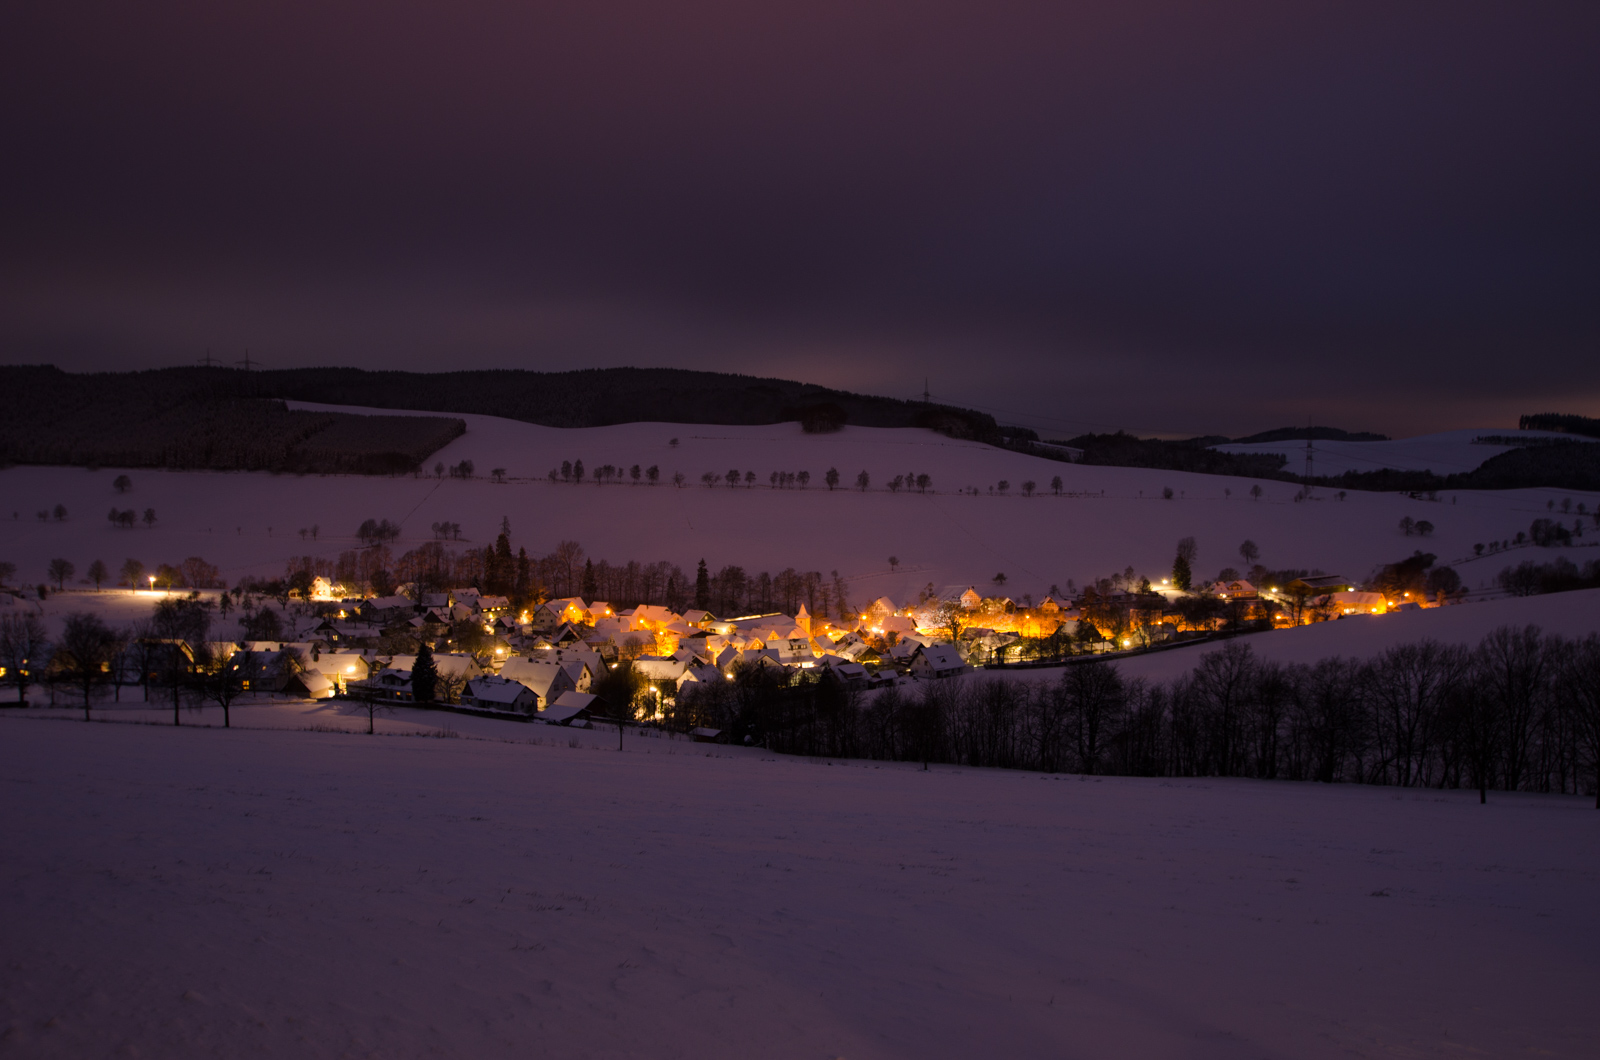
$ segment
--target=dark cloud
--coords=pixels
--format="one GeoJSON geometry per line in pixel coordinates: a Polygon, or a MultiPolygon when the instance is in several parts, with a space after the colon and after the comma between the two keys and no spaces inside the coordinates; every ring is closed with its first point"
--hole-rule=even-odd
{"type": "Polygon", "coordinates": [[[1309,418],[1400,432],[1506,419],[1536,406],[1599,412],[1600,248],[1600,10],[1592,4],[805,3],[332,3],[261,5],[62,3],[8,14],[0,45],[7,164],[0,171],[0,357],[83,368],[164,364],[247,347],[273,364],[333,363],[414,367],[670,364],[780,375],[903,395],[922,388],[1045,427],[1241,432],[1309,418]]]}

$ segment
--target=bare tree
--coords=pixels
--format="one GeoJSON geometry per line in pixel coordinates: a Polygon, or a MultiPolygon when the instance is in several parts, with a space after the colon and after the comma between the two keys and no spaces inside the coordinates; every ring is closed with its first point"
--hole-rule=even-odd
{"type": "Polygon", "coordinates": [[[55,582],[58,592],[63,589],[65,581],[73,577],[76,572],[75,565],[63,558],[51,559],[48,568],[48,576],[50,580],[55,582]]]}
{"type": "Polygon", "coordinates": [[[195,663],[199,661],[208,637],[211,620],[208,607],[195,596],[183,598],[166,597],[157,603],[152,619],[151,629],[159,646],[156,659],[163,680],[167,682],[172,692],[174,726],[181,724],[179,713],[183,696],[194,675],[195,663]]]}
{"type": "Polygon", "coordinates": [[[54,670],[61,678],[79,689],[83,697],[84,720],[89,722],[92,696],[95,689],[109,680],[111,668],[122,648],[120,636],[95,615],[86,613],[73,613],[66,618],[61,641],[53,657],[54,670]]]}
{"type": "Polygon", "coordinates": [[[41,619],[33,613],[19,614],[0,614],[0,664],[16,685],[18,704],[25,704],[27,688],[36,675],[44,672],[50,653],[50,643],[41,619]]]}
{"type": "Polygon", "coordinates": [[[243,694],[246,675],[250,673],[255,652],[233,652],[231,644],[208,644],[201,646],[198,686],[202,697],[216,703],[223,709],[225,729],[231,727],[231,705],[243,694]]]}
{"type": "Polygon", "coordinates": [[[1260,557],[1260,549],[1253,540],[1247,539],[1239,545],[1238,553],[1247,566],[1253,566],[1260,557]]]}
{"type": "Polygon", "coordinates": [[[149,686],[159,649],[152,623],[148,621],[138,623],[129,629],[127,641],[124,651],[124,661],[137,669],[144,702],[149,702],[149,686]]]}
{"type": "Polygon", "coordinates": [[[1596,771],[1596,808],[1600,810],[1600,634],[1592,634],[1570,645],[1563,658],[1560,686],[1565,707],[1576,723],[1583,741],[1587,745],[1590,761],[1596,771]]]}
{"type": "Polygon", "coordinates": [[[1101,661],[1090,663],[1066,667],[1060,678],[1060,688],[1066,709],[1067,724],[1080,772],[1092,775],[1097,772],[1104,749],[1104,740],[1115,728],[1117,715],[1125,708],[1126,688],[1119,672],[1114,665],[1101,661]]]}
{"type": "Polygon", "coordinates": [[[375,734],[375,716],[380,713],[387,715],[393,715],[393,709],[387,701],[379,698],[369,690],[364,692],[356,698],[357,705],[366,713],[369,725],[367,735],[375,734]]]}

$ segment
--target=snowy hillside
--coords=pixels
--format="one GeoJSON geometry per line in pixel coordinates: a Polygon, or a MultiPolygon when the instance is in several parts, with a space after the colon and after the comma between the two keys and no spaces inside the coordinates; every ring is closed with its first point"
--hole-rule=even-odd
{"type": "MultiPolygon", "coordinates": [[[[1457,565],[1469,587],[1489,583],[1502,567],[1525,558],[1552,559],[1553,550],[1519,550],[1466,563],[1476,542],[1514,537],[1555,500],[1595,506],[1595,496],[1544,490],[1445,494],[1435,504],[1394,495],[1351,493],[1344,502],[1321,490],[1312,502],[1294,502],[1294,485],[1162,471],[1060,464],[920,430],[847,428],[837,434],[805,435],[797,425],[714,427],[646,423],[566,431],[487,417],[468,417],[468,431],[436,456],[445,465],[472,460],[475,479],[134,471],[130,493],[112,490],[118,470],[19,466],[0,471],[0,558],[17,564],[19,579],[42,582],[50,558],[67,558],[81,575],[97,557],[115,571],[126,556],[152,565],[198,555],[218,566],[230,584],[245,574],[279,575],[294,555],[333,556],[355,545],[354,531],[365,518],[389,518],[403,527],[398,552],[426,541],[438,520],[462,525],[462,547],[487,543],[507,516],[517,544],[538,555],[571,538],[596,558],[674,561],[690,571],[697,560],[761,570],[839,570],[862,597],[912,598],[922,585],[989,584],[996,572],[1009,576],[1003,591],[1016,598],[1132,567],[1156,577],[1169,571],[1176,539],[1195,536],[1201,575],[1240,563],[1236,547],[1250,537],[1268,566],[1318,568],[1355,578],[1422,547],[1457,565]],[[545,477],[564,460],[659,468],[662,485],[553,485],[545,477]],[[156,512],[155,524],[119,530],[106,519],[110,507],[156,512]],[[755,486],[704,488],[703,472],[755,471],[755,486]],[[885,483],[907,473],[931,475],[931,491],[890,493],[885,483]],[[771,489],[771,471],[810,471],[809,489],[771,489]],[[1428,539],[1404,536],[1396,526],[1403,516],[1429,520],[1438,530],[1428,539]],[[834,492],[822,485],[827,469],[837,467],[844,484],[834,492]],[[864,469],[872,479],[865,494],[849,486],[864,469]],[[64,522],[47,515],[59,503],[70,513],[64,522]],[[669,485],[676,471],[688,478],[682,489],[669,485]],[[490,481],[495,468],[505,468],[508,482],[490,481]],[[988,492],[1004,479],[1011,487],[1006,495],[988,492]],[[1060,497],[1048,485],[1056,475],[1064,481],[1060,497]],[[1021,495],[1027,481],[1037,483],[1034,497],[1021,495]]],[[[1573,548],[1577,561],[1597,553],[1573,548]]]]}
{"type": "MultiPolygon", "coordinates": [[[[1566,442],[1587,440],[1577,436],[1552,432],[1484,428],[1457,430],[1381,442],[1321,440],[1311,442],[1314,474],[1326,476],[1390,469],[1408,471],[1431,471],[1442,476],[1474,470],[1488,459],[1511,450],[1514,446],[1474,443],[1475,438],[1486,437],[1535,440],[1550,439],[1566,442]]],[[[1287,459],[1285,470],[1298,474],[1303,472],[1307,445],[1304,440],[1219,445],[1212,448],[1231,453],[1268,453],[1282,455],[1287,459]]]]}
{"type": "Polygon", "coordinates": [[[1500,1056],[1590,1057],[1600,1051],[1593,1000],[1600,848],[1585,799],[1501,794],[1480,808],[1475,793],[1231,781],[1103,780],[1013,772],[797,760],[637,745],[625,754],[583,746],[71,723],[0,716],[0,773],[9,794],[0,823],[0,868],[7,882],[0,1051],[35,1058],[100,1056],[893,1058],[1500,1056]]]}

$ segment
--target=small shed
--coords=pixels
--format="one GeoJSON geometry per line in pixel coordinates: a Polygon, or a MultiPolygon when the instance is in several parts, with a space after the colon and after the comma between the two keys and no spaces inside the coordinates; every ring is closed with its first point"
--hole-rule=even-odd
{"type": "Polygon", "coordinates": [[[599,701],[597,697],[590,694],[567,690],[555,702],[538,712],[534,717],[548,724],[587,728],[593,705],[599,701]]]}

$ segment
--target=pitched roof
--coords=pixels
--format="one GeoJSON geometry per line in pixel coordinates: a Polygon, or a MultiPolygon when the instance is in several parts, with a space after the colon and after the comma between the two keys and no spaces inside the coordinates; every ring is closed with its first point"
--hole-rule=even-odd
{"type": "Polygon", "coordinates": [[[917,653],[919,658],[929,667],[936,670],[953,669],[961,668],[966,665],[953,645],[945,644],[923,645],[917,653]]]}
{"type": "Polygon", "coordinates": [[[533,693],[527,686],[517,681],[491,676],[484,676],[471,680],[464,693],[478,700],[496,703],[515,704],[519,698],[533,693]]]}

